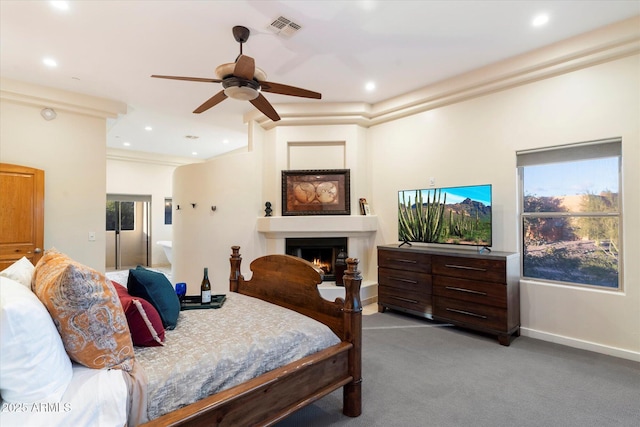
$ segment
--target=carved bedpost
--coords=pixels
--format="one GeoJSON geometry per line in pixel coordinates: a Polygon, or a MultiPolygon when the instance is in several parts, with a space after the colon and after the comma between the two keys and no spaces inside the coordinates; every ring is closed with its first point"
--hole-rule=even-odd
{"type": "Polygon", "coordinates": [[[343,314],[345,322],[345,337],[342,338],[352,343],[353,347],[349,352],[349,370],[353,380],[344,386],[343,391],[343,413],[348,416],[352,417],[356,417],[360,415],[362,411],[362,392],[361,388],[362,384],[361,368],[362,352],[362,308],[360,296],[360,292],[362,277],[357,269],[359,259],[351,258],[347,258],[347,269],[344,276],[345,296],[345,302],[343,314]]]}
{"type": "Polygon", "coordinates": [[[231,292],[238,292],[238,280],[242,277],[241,272],[241,264],[242,258],[239,253],[240,246],[231,246],[232,252],[230,259],[230,275],[229,279],[231,292]]]}

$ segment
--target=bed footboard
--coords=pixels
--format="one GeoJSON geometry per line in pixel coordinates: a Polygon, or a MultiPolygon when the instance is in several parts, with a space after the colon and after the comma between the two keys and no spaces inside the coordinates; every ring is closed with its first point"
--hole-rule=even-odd
{"type": "Polygon", "coordinates": [[[324,300],[317,289],[322,277],[312,264],[302,259],[286,255],[269,255],[254,260],[250,267],[253,273],[251,280],[245,281],[241,273],[241,258],[238,246],[233,246],[231,258],[230,290],[291,309],[324,323],[341,339],[340,343],[274,370],[234,387],[215,394],[151,421],[144,426],[207,426],[272,425],[299,409],[342,387],[343,391],[343,414],[354,418],[361,414],[361,351],[362,309],[360,299],[361,276],[357,269],[358,259],[347,259],[348,268],[344,275],[345,299],[339,298],[333,302],[324,300]]]}
{"type": "Polygon", "coordinates": [[[240,246],[232,246],[230,282],[230,290],[261,299],[293,310],[324,323],[333,330],[343,342],[351,344],[349,352],[348,375],[352,379],[343,387],[343,414],[354,417],[361,415],[361,389],[362,307],[360,297],[362,277],[357,269],[359,260],[354,258],[348,258],[344,279],[345,299],[338,298],[333,302],[323,299],[317,287],[322,281],[321,275],[313,264],[300,258],[287,255],[269,255],[258,258],[251,263],[250,268],[253,274],[251,280],[246,281],[241,272],[240,246]]]}
{"type": "Polygon", "coordinates": [[[262,375],[232,388],[220,392],[158,418],[146,424],[147,427],[188,426],[269,426],[274,424],[299,409],[326,395],[351,381],[350,377],[345,378],[343,374],[348,368],[348,354],[351,347],[345,343],[341,343],[262,375]]]}

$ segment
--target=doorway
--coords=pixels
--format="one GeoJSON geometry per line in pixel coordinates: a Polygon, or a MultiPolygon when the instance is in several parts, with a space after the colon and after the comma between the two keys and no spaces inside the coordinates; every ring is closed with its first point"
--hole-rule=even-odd
{"type": "Polygon", "coordinates": [[[44,171],[24,166],[0,163],[0,193],[3,207],[0,211],[0,270],[5,269],[24,256],[35,266],[43,253],[44,241],[44,171]]]}
{"type": "Polygon", "coordinates": [[[151,209],[151,196],[137,195],[108,194],[106,206],[106,271],[129,269],[139,265],[150,266],[150,247],[151,237],[150,233],[151,209]]]}

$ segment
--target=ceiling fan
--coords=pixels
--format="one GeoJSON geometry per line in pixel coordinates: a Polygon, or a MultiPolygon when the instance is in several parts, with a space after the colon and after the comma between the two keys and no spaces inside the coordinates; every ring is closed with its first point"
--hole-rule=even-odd
{"type": "Polygon", "coordinates": [[[280,117],[273,107],[261,92],[266,92],[308,98],[321,99],[320,93],[292,86],[266,81],[266,74],[260,68],[256,67],[254,59],[242,53],[242,44],[248,40],[250,33],[248,28],[241,26],[234,26],[233,31],[234,38],[240,45],[240,53],[235,62],[223,64],[217,67],[215,71],[218,79],[191,77],[154,75],[150,77],[178,80],[213,83],[222,83],[223,89],[194,110],[193,113],[199,114],[220,103],[228,97],[240,100],[248,100],[259,110],[273,121],[279,121],[280,117]]]}

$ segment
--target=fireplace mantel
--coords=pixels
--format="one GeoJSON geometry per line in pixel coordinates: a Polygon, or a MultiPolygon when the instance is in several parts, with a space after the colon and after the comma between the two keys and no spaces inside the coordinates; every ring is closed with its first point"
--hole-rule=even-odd
{"type": "MultiPolygon", "coordinates": [[[[377,217],[373,215],[311,215],[309,216],[286,216],[258,217],[257,222],[257,231],[266,238],[267,253],[285,253],[285,239],[299,237],[348,237],[348,255],[360,259],[360,267],[363,272],[367,271],[367,263],[369,250],[375,243],[375,234],[377,230],[377,217]]],[[[362,281],[361,294],[362,303],[366,305],[377,301],[377,281],[373,280],[368,280],[365,273],[362,281]]],[[[336,298],[344,298],[344,287],[336,286],[334,282],[324,282],[317,287],[324,298],[332,302],[336,298]]]]}
{"type": "Polygon", "coordinates": [[[267,238],[304,237],[318,237],[322,236],[329,237],[334,236],[361,237],[373,233],[377,230],[377,217],[374,215],[362,215],[358,216],[350,215],[311,215],[309,216],[284,216],[262,217],[258,218],[257,223],[257,231],[264,234],[267,238]]]}

